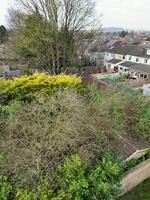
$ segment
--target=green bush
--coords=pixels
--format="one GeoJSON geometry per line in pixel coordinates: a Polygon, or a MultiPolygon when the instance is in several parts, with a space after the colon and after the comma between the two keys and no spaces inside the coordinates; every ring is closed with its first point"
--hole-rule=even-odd
{"type": "MultiPolygon", "coordinates": [[[[36,183],[36,187],[34,191],[29,190],[21,188],[16,189],[16,191],[13,191],[15,199],[15,196],[17,200],[76,200],[89,200],[93,199],[98,200],[96,199],[102,200],[117,199],[121,191],[120,188],[120,182],[122,178],[122,174],[123,170],[122,161],[111,154],[107,153],[107,154],[103,155],[102,159],[98,161],[95,165],[89,166],[88,162],[82,161],[78,155],[73,156],[69,159],[68,157],[65,162],[51,178],[51,180],[45,179],[41,179],[41,181],[36,183]]],[[[9,200],[9,192],[12,188],[7,186],[10,184],[6,182],[5,185],[3,182],[3,185],[6,189],[3,190],[3,196],[7,197],[1,200],[9,200]]]]}
{"type": "Polygon", "coordinates": [[[37,178],[44,175],[47,176],[60,166],[59,165],[63,163],[65,157],[78,153],[82,158],[95,159],[101,155],[102,149],[104,150],[105,146],[105,142],[103,138],[103,132],[101,132],[102,126],[101,122],[97,122],[98,118],[97,113],[93,112],[84,99],[76,93],[76,90],[70,91],[66,91],[58,92],[51,97],[40,97],[36,102],[26,103],[13,102],[7,106],[3,106],[5,118],[0,130],[0,152],[2,152],[3,162],[0,168],[0,174],[4,175],[7,174],[12,173],[14,179],[18,178],[18,184],[33,184],[37,178]],[[33,183],[29,183],[29,178],[33,183]]]}
{"type": "Polygon", "coordinates": [[[12,190],[12,186],[8,181],[7,177],[4,177],[0,176],[0,200],[9,200],[11,195],[12,190]]]}
{"type": "Polygon", "coordinates": [[[119,76],[115,78],[115,82],[120,83],[120,82],[124,82],[127,77],[127,75],[125,74],[120,74],[119,76]]]}
{"type": "MultiPolygon", "coordinates": [[[[125,141],[120,139],[119,134],[129,134],[133,139],[140,136],[142,142],[145,138],[149,141],[149,99],[141,96],[135,93],[134,96],[113,90],[99,90],[93,85],[88,88],[86,95],[79,95],[78,90],[81,85],[76,87],[71,80],[69,88],[64,80],[50,87],[51,95],[46,95],[47,87],[40,89],[39,82],[36,80],[37,87],[32,88],[33,80],[27,80],[31,78],[28,77],[24,84],[20,79],[16,81],[21,81],[21,87],[19,82],[15,83],[16,95],[30,95],[30,89],[33,88],[33,95],[36,94],[36,101],[30,102],[20,102],[21,98],[15,97],[13,101],[7,100],[8,104],[4,106],[0,105],[0,153],[0,174],[5,175],[11,175],[11,180],[15,182],[16,193],[18,200],[24,200],[23,198],[30,200],[44,200],[51,199],[55,200],[94,199],[117,199],[120,186],[120,180],[122,173],[121,161],[110,154],[105,155],[102,159],[102,153],[111,148],[117,155],[122,150],[118,144],[125,141]],[[77,153],[80,156],[73,156],[64,163],[65,156],[69,157],[77,153]],[[24,90],[23,85],[29,86],[27,90],[24,90]],[[42,176],[44,181],[40,181],[42,176]],[[40,98],[38,95],[39,90],[40,98]]],[[[7,83],[7,87],[2,86],[3,90],[10,88],[7,83]]],[[[52,78],[48,76],[48,81],[52,78]]],[[[136,163],[131,163],[132,167],[136,163]]]]}
{"type": "Polygon", "coordinates": [[[142,110],[142,111],[137,124],[135,126],[135,131],[139,136],[143,137],[148,140],[149,140],[150,136],[150,107],[149,103],[147,103],[142,110]]]}
{"type": "Polygon", "coordinates": [[[121,134],[126,133],[130,135],[135,136],[135,140],[138,136],[142,140],[149,141],[150,139],[150,99],[146,97],[143,96],[137,92],[138,93],[131,94],[115,90],[110,89],[103,91],[102,90],[98,91],[95,85],[91,85],[88,89],[89,99],[90,105],[93,106],[93,104],[96,108],[95,113],[98,109],[100,113],[104,113],[102,117],[107,122],[106,116],[111,122],[108,126],[112,127],[112,131],[115,133],[121,134]]]}
{"type": "Polygon", "coordinates": [[[86,200],[97,199],[102,200],[117,199],[121,191],[120,188],[120,182],[122,179],[123,168],[122,161],[121,159],[114,157],[111,153],[107,153],[103,155],[102,159],[98,161],[95,165],[90,168],[89,167],[87,163],[82,161],[78,156],[72,156],[71,159],[67,159],[63,166],[59,169],[58,174],[56,178],[56,181],[58,185],[58,189],[57,194],[63,198],[61,199],[68,200],[72,200],[77,199],[86,200]]]}
{"type": "Polygon", "coordinates": [[[51,95],[52,95],[59,90],[61,90],[73,88],[77,90],[79,92],[83,92],[84,88],[81,82],[81,78],[74,75],[66,75],[62,74],[62,75],[53,76],[42,74],[37,73],[30,76],[25,76],[27,75],[17,78],[13,80],[1,80],[0,83],[0,104],[6,104],[6,105],[11,101],[17,100],[22,101],[30,101],[34,100],[38,96],[46,94],[51,95]]]}

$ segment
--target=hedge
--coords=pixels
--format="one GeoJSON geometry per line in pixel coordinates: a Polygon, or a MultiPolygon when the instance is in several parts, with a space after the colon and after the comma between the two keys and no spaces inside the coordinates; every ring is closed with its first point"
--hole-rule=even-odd
{"type": "Polygon", "coordinates": [[[80,93],[83,89],[81,78],[76,76],[77,75],[67,75],[63,74],[54,76],[47,75],[43,73],[36,73],[28,77],[27,75],[16,78],[12,80],[0,80],[0,104],[7,104],[11,101],[17,100],[22,101],[30,101],[37,98],[36,97],[37,95],[41,95],[46,94],[51,95],[53,94],[60,89],[64,89],[75,88],[80,93]]]}

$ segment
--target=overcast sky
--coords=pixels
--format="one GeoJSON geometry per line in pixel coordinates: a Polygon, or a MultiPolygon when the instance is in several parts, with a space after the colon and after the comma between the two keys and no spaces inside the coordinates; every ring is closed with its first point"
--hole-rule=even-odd
{"type": "MultiPolygon", "coordinates": [[[[123,27],[131,29],[150,30],[150,0],[96,0],[97,2],[97,7],[96,5],[97,13],[100,14],[100,13],[103,15],[101,20],[102,22],[103,27],[123,27]]],[[[15,0],[0,0],[0,24],[2,24],[6,25],[6,18],[7,10],[9,7],[14,5],[15,0]]]]}

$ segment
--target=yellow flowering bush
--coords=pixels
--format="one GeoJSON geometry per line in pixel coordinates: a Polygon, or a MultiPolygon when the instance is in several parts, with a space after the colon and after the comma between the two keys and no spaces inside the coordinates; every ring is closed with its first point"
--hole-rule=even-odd
{"type": "Polygon", "coordinates": [[[6,104],[13,100],[21,100],[25,101],[27,100],[29,101],[36,98],[37,95],[44,94],[49,94],[49,95],[53,94],[59,89],[65,89],[74,88],[79,92],[83,90],[83,86],[82,83],[81,78],[76,76],[77,75],[68,75],[62,74],[53,76],[44,74],[45,73],[36,73],[28,77],[27,75],[16,78],[12,80],[0,80],[0,103],[2,104],[6,104]]]}

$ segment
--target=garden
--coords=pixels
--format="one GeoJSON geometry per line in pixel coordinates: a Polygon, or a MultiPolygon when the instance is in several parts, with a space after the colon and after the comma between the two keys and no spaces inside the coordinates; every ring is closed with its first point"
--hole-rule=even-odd
{"type": "Polygon", "coordinates": [[[64,74],[53,76],[37,73],[30,76],[24,76],[10,80],[0,80],[0,200],[68,200],[95,200],[102,200],[119,199],[121,192],[121,182],[125,171],[138,164],[144,159],[150,158],[147,155],[140,160],[130,163],[127,166],[123,161],[135,152],[134,145],[138,148],[148,148],[150,140],[150,99],[142,96],[137,92],[133,95],[126,93],[120,92],[116,89],[98,90],[95,84],[84,86],[80,77],[73,75],[66,75],[64,74]]]}

